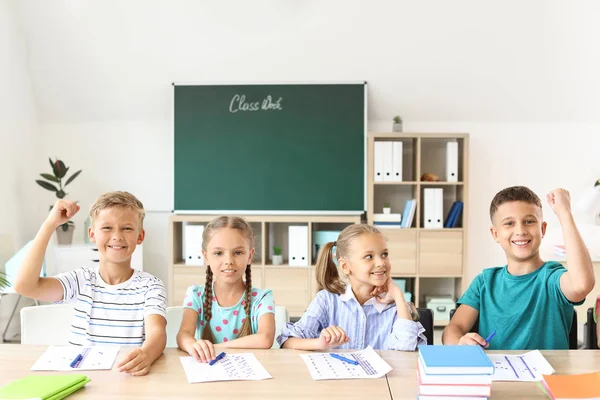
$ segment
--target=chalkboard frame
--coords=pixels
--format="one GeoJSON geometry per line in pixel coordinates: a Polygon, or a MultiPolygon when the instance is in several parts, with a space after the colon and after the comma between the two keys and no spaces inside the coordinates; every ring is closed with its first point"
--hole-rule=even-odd
{"type": "MultiPolygon", "coordinates": [[[[223,82],[219,83],[209,82],[198,83],[178,82],[173,83],[173,137],[174,165],[173,172],[174,176],[173,195],[174,208],[173,212],[177,214],[237,214],[260,215],[317,215],[321,214],[328,215],[360,215],[364,213],[367,207],[367,198],[366,177],[367,167],[366,163],[367,149],[367,81],[355,82],[263,82],[241,83],[223,82]],[[177,97],[176,93],[178,88],[185,87],[249,87],[262,86],[271,88],[281,86],[289,87],[294,86],[302,87],[313,86],[318,87],[339,86],[348,85],[362,88],[362,136],[361,140],[362,160],[357,160],[362,164],[361,183],[361,202],[351,209],[342,210],[338,209],[280,209],[271,207],[265,208],[232,208],[216,209],[220,207],[205,208],[201,207],[179,207],[177,199],[178,194],[177,163],[177,97]]],[[[343,195],[343,190],[340,190],[340,195],[343,195]]],[[[272,99],[274,105],[276,99],[272,99]]]]}

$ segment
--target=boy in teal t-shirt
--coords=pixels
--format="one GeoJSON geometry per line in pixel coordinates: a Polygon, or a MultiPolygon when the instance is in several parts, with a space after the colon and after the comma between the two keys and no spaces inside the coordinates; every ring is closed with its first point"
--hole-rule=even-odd
{"type": "Polygon", "coordinates": [[[568,349],[568,337],[573,315],[573,305],[581,305],[593,287],[595,282],[590,255],[577,229],[570,210],[570,197],[568,191],[561,189],[554,190],[547,195],[548,202],[560,221],[563,233],[569,271],[557,262],[544,262],[539,256],[539,248],[546,229],[546,222],[543,222],[541,201],[537,195],[525,186],[508,187],[495,195],[490,207],[490,215],[492,222],[491,232],[494,239],[502,246],[507,258],[507,266],[486,269],[475,278],[458,302],[459,306],[448,326],[444,329],[442,340],[444,344],[480,345],[492,349],[568,349]],[[494,338],[488,344],[483,337],[487,337],[492,331],[496,331],[494,338]],[[479,317],[479,330],[476,334],[470,332],[479,317]]]}

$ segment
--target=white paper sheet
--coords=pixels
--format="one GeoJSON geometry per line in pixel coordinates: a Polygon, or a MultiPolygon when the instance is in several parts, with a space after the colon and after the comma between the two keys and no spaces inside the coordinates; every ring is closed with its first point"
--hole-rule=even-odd
{"type": "Polygon", "coordinates": [[[538,381],[543,380],[542,374],[549,375],[553,374],[555,371],[545,358],[537,349],[520,355],[494,354],[487,354],[494,365],[495,369],[492,379],[494,381],[538,381]]]}
{"type": "Polygon", "coordinates": [[[387,364],[370,346],[363,350],[352,352],[344,352],[338,353],[334,352],[328,353],[312,353],[300,355],[306,364],[313,379],[314,380],[343,379],[352,379],[379,378],[383,376],[393,369],[389,364],[387,364]],[[335,353],[349,359],[357,361],[360,365],[354,365],[332,357],[330,353],[335,353]]]}
{"type": "Polygon", "coordinates": [[[183,367],[189,383],[207,382],[216,381],[251,380],[261,380],[273,378],[253,354],[254,353],[233,353],[226,354],[224,358],[211,365],[207,363],[201,363],[189,356],[180,358],[183,367]]]}
{"type": "Polygon", "coordinates": [[[111,370],[119,350],[120,346],[92,346],[88,347],[76,346],[49,346],[47,350],[42,354],[30,369],[36,371],[70,371],[93,370],[111,370]],[[81,362],[74,369],[69,366],[79,354],[83,355],[81,362]]]}

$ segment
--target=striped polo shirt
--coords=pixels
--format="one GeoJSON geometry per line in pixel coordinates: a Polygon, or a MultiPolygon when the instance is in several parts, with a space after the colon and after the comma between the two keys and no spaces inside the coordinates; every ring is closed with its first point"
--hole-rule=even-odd
{"type": "Polygon", "coordinates": [[[63,299],[60,303],[71,303],[74,307],[74,312],[69,343],[76,345],[123,345],[140,346],[145,338],[144,317],[155,313],[166,318],[166,291],[161,280],[146,272],[135,270],[131,278],[124,282],[116,285],[110,285],[104,282],[99,273],[99,268],[82,267],[76,270],[60,274],[54,277],[62,284],[64,291],[63,299]]]}

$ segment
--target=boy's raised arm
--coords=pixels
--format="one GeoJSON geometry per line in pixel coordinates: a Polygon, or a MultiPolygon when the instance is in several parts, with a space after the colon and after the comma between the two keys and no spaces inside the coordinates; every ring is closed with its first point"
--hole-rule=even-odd
{"type": "Polygon", "coordinates": [[[593,288],[595,284],[595,280],[592,262],[589,252],[576,226],[571,212],[569,192],[563,189],[557,189],[550,192],[547,196],[547,201],[559,219],[562,228],[565,248],[567,253],[567,266],[568,270],[560,277],[560,286],[563,293],[568,300],[574,303],[584,300],[593,288]]]}
{"type": "Polygon", "coordinates": [[[40,273],[48,244],[56,228],[70,219],[80,208],[75,202],[64,200],[58,200],[36,235],[29,250],[26,254],[15,279],[14,288],[16,292],[27,297],[48,301],[59,301],[63,299],[63,288],[61,283],[55,278],[46,278],[40,277],[40,273]]]}

